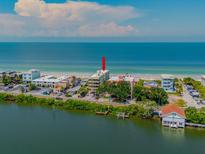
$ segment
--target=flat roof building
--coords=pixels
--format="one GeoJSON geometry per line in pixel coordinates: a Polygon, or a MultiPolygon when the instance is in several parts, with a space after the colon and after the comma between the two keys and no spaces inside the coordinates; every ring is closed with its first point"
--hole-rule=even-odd
{"type": "Polygon", "coordinates": [[[106,81],[109,80],[110,76],[110,74],[109,70],[106,70],[106,61],[104,55],[102,58],[102,70],[99,70],[88,79],[88,87],[91,93],[96,93],[96,91],[101,84],[106,81]]]}
{"type": "Polygon", "coordinates": [[[144,87],[151,88],[157,88],[159,86],[157,82],[155,81],[144,81],[144,85],[143,83],[144,87]]]}
{"type": "Polygon", "coordinates": [[[34,80],[31,82],[37,86],[42,87],[48,87],[55,88],[56,85],[62,82],[64,82],[68,81],[68,77],[66,76],[56,77],[52,75],[47,75],[49,76],[44,76],[40,78],[34,80]]]}
{"type": "Polygon", "coordinates": [[[35,69],[32,69],[27,72],[24,72],[22,75],[23,82],[28,82],[26,83],[31,82],[34,80],[41,77],[39,76],[41,75],[39,70],[35,69]]]}
{"type": "Polygon", "coordinates": [[[95,93],[99,86],[104,82],[108,80],[109,80],[110,76],[110,72],[108,70],[102,71],[104,70],[99,70],[99,71],[91,76],[88,81],[88,86],[89,88],[91,93],[95,93]]]}
{"type": "Polygon", "coordinates": [[[0,72],[0,78],[2,78],[4,76],[8,76],[12,78],[16,77],[18,74],[16,71],[2,71],[4,72],[0,72]]]}
{"type": "Polygon", "coordinates": [[[113,76],[108,80],[111,82],[119,82],[123,81],[132,82],[132,83],[136,82],[135,78],[130,76],[122,75],[118,75],[120,76],[113,76]]]}
{"type": "Polygon", "coordinates": [[[175,79],[173,75],[172,75],[165,74],[161,75],[162,80],[161,85],[163,89],[167,92],[174,92],[175,91],[174,84],[174,79],[175,79]]]}

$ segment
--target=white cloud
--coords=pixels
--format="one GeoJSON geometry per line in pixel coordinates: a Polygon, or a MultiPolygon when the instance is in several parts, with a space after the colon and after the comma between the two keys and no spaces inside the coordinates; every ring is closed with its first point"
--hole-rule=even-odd
{"type": "Polygon", "coordinates": [[[137,18],[139,15],[134,7],[128,6],[115,6],[103,5],[96,3],[92,2],[70,1],[61,4],[51,3],[47,3],[42,0],[18,0],[15,5],[16,15],[6,14],[0,14],[0,35],[5,35],[30,36],[47,37],[51,36],[60,37],[85,36],[117,36],[132,35],[137,33],[136,27],[132,25],[127,23],[128,20],[137,18]]]}
{"type": "Polygon", "coordinates": [[[79,30],[80,34],[80,35],[85,36],[110,36],[108,35],[112,34],[112,36],[116,36],[130,34],[134,31],[136,32],[136,29],[133,29],[135,28],[129,25],[127,26],[121,26],[111,22],[111,23],[102,24],[98,25],[87,25],[81,26],[79,30]]]}

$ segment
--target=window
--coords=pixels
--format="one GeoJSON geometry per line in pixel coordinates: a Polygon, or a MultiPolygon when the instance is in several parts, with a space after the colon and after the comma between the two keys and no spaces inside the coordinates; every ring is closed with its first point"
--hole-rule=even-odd
{"type": "Polygon", "coordinates": [[[178,115],[174,112],[171,114],[174,116],[178,115]]]}

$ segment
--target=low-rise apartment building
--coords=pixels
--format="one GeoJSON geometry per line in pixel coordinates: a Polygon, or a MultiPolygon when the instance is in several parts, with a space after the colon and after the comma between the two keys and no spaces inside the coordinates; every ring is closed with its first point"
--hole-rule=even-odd
{"type": "Polygon", "coordinates": [[[29,70],[28,72],[24,72],[22,75],[23,82],[28,83],[29,83],[38,78],[40,78],[41,75],[39,70],[33,69],[29,70]]]}
{"type": "Polygon", "coordinates": [[[100,70],[98,71],[89,78],[88,82],[88,86],[91,93],[95,93],[99,86],[104,82],[108,80],[109,80],[110,76],[110,72],[107,70],[100,70]]]}
{"type": "Polygon", "coordinates": [[[175,91],[174,84],[174,79],[175,79],[173,75],[167,75],[163,74],[165,75],[161,75],[162,80],[161,83],[162,88],[167,92],[174,92],[175,91]]]}
{"type": "Polygon", "coordinates": [[[69,85],[69,81],[67,76],[56,77],[52,75],[46,75],[48,76],[44,76],[40,78],[33,80],[32,83],[39,87],[47,87],[54,88],[58,86],[64,86],[65,88],[69,85]]]}

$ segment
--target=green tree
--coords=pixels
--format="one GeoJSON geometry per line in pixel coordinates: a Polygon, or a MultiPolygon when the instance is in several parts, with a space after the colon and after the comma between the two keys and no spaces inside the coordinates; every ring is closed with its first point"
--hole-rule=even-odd
{"type": "Polygon", "coordinates": [[[168,101],[168,95],[165,91],[164,89],[160,88],[151,88],[150,91],[150,93],[148,97],[152,100],[154,101],[159,105],[163,105],[167,103],[168,101]]]}
{"type": "Polygon", "coordinates": [[[65,96],[68,97],[72,97],[72,96],[68,91],[68,94],[67,92],[65,96]]]}
{"type": "Polygon", "coordinates": [[[88,93],[89,91],[87,86],[83,86],[79,89],[78,93],[79,93],[81,97],[85,97],[88,93]]]}
{"type": "Polygon", "coordinates": [[[133,94],[133,95],[137,102],[138,101],[143,101],[147,99],[148,90],[149,89],[142,86],[137,85],[134,87],[133,94]]]}
{"type": "Polygon", "coordinates": [[[108,93],[109,89],[109,85],[108,82],[105,82],[101,84],[96,91],[96,94],[99,95],[105,95],[103,94],[108,93]]]}
{"type": "Polygon", "coordinates": [[[193,107],[188,107],[185,111],[187,121],[190,122],[194,123],[198,123],[198,120],[197,109],[193,107]]]}
{"type": "Polygon", "coordinates": [[[116,99],[116,101],[117,101],[121,102],[125,100],[130,96],[131,92],[130,83],[125,81],[120,81],[122,82],[106,82],[100,85],[100,86],[97,90],[97,94],[100,95],[104,95],[108,93],[112,97],[116,99]]]}
{"type": "Polygon", "coordinates": [[[183,92],[183,90],[182,81],[177,78],[175,78],[174,82],[174,86],[176,89],[177,94],[182,94],[183,92]]]}
{"type": "Polygon", "coordinates": [[[16,77],[15,75],[14,81],[15,83],[20,84],[23,82],[22,79],[22,77],[21,79],[19,75],[17,75],[16,77]]]}
{"type": "Polygon", "coordinates": [[[31,91],[37,89],[36,85],[31,83],[29,85],[29,90],[31,91]]]}
{"type": "Polygon", "coordinates": [[[7,76],[3,76],[3,80],[2,81],[4,85],[8,85],[12,83],[12,81],[11,77],[7,76]]]}
{"type": "Polygon", "coordinates": [[[127,99],[131,92],[130,85],[128,82],[122,81],[123,82],[119,82],[113,87],[112,88],[110,92],[111,92],[111,96],[112,95],[119,101],[123,101],[127,99]]]}

